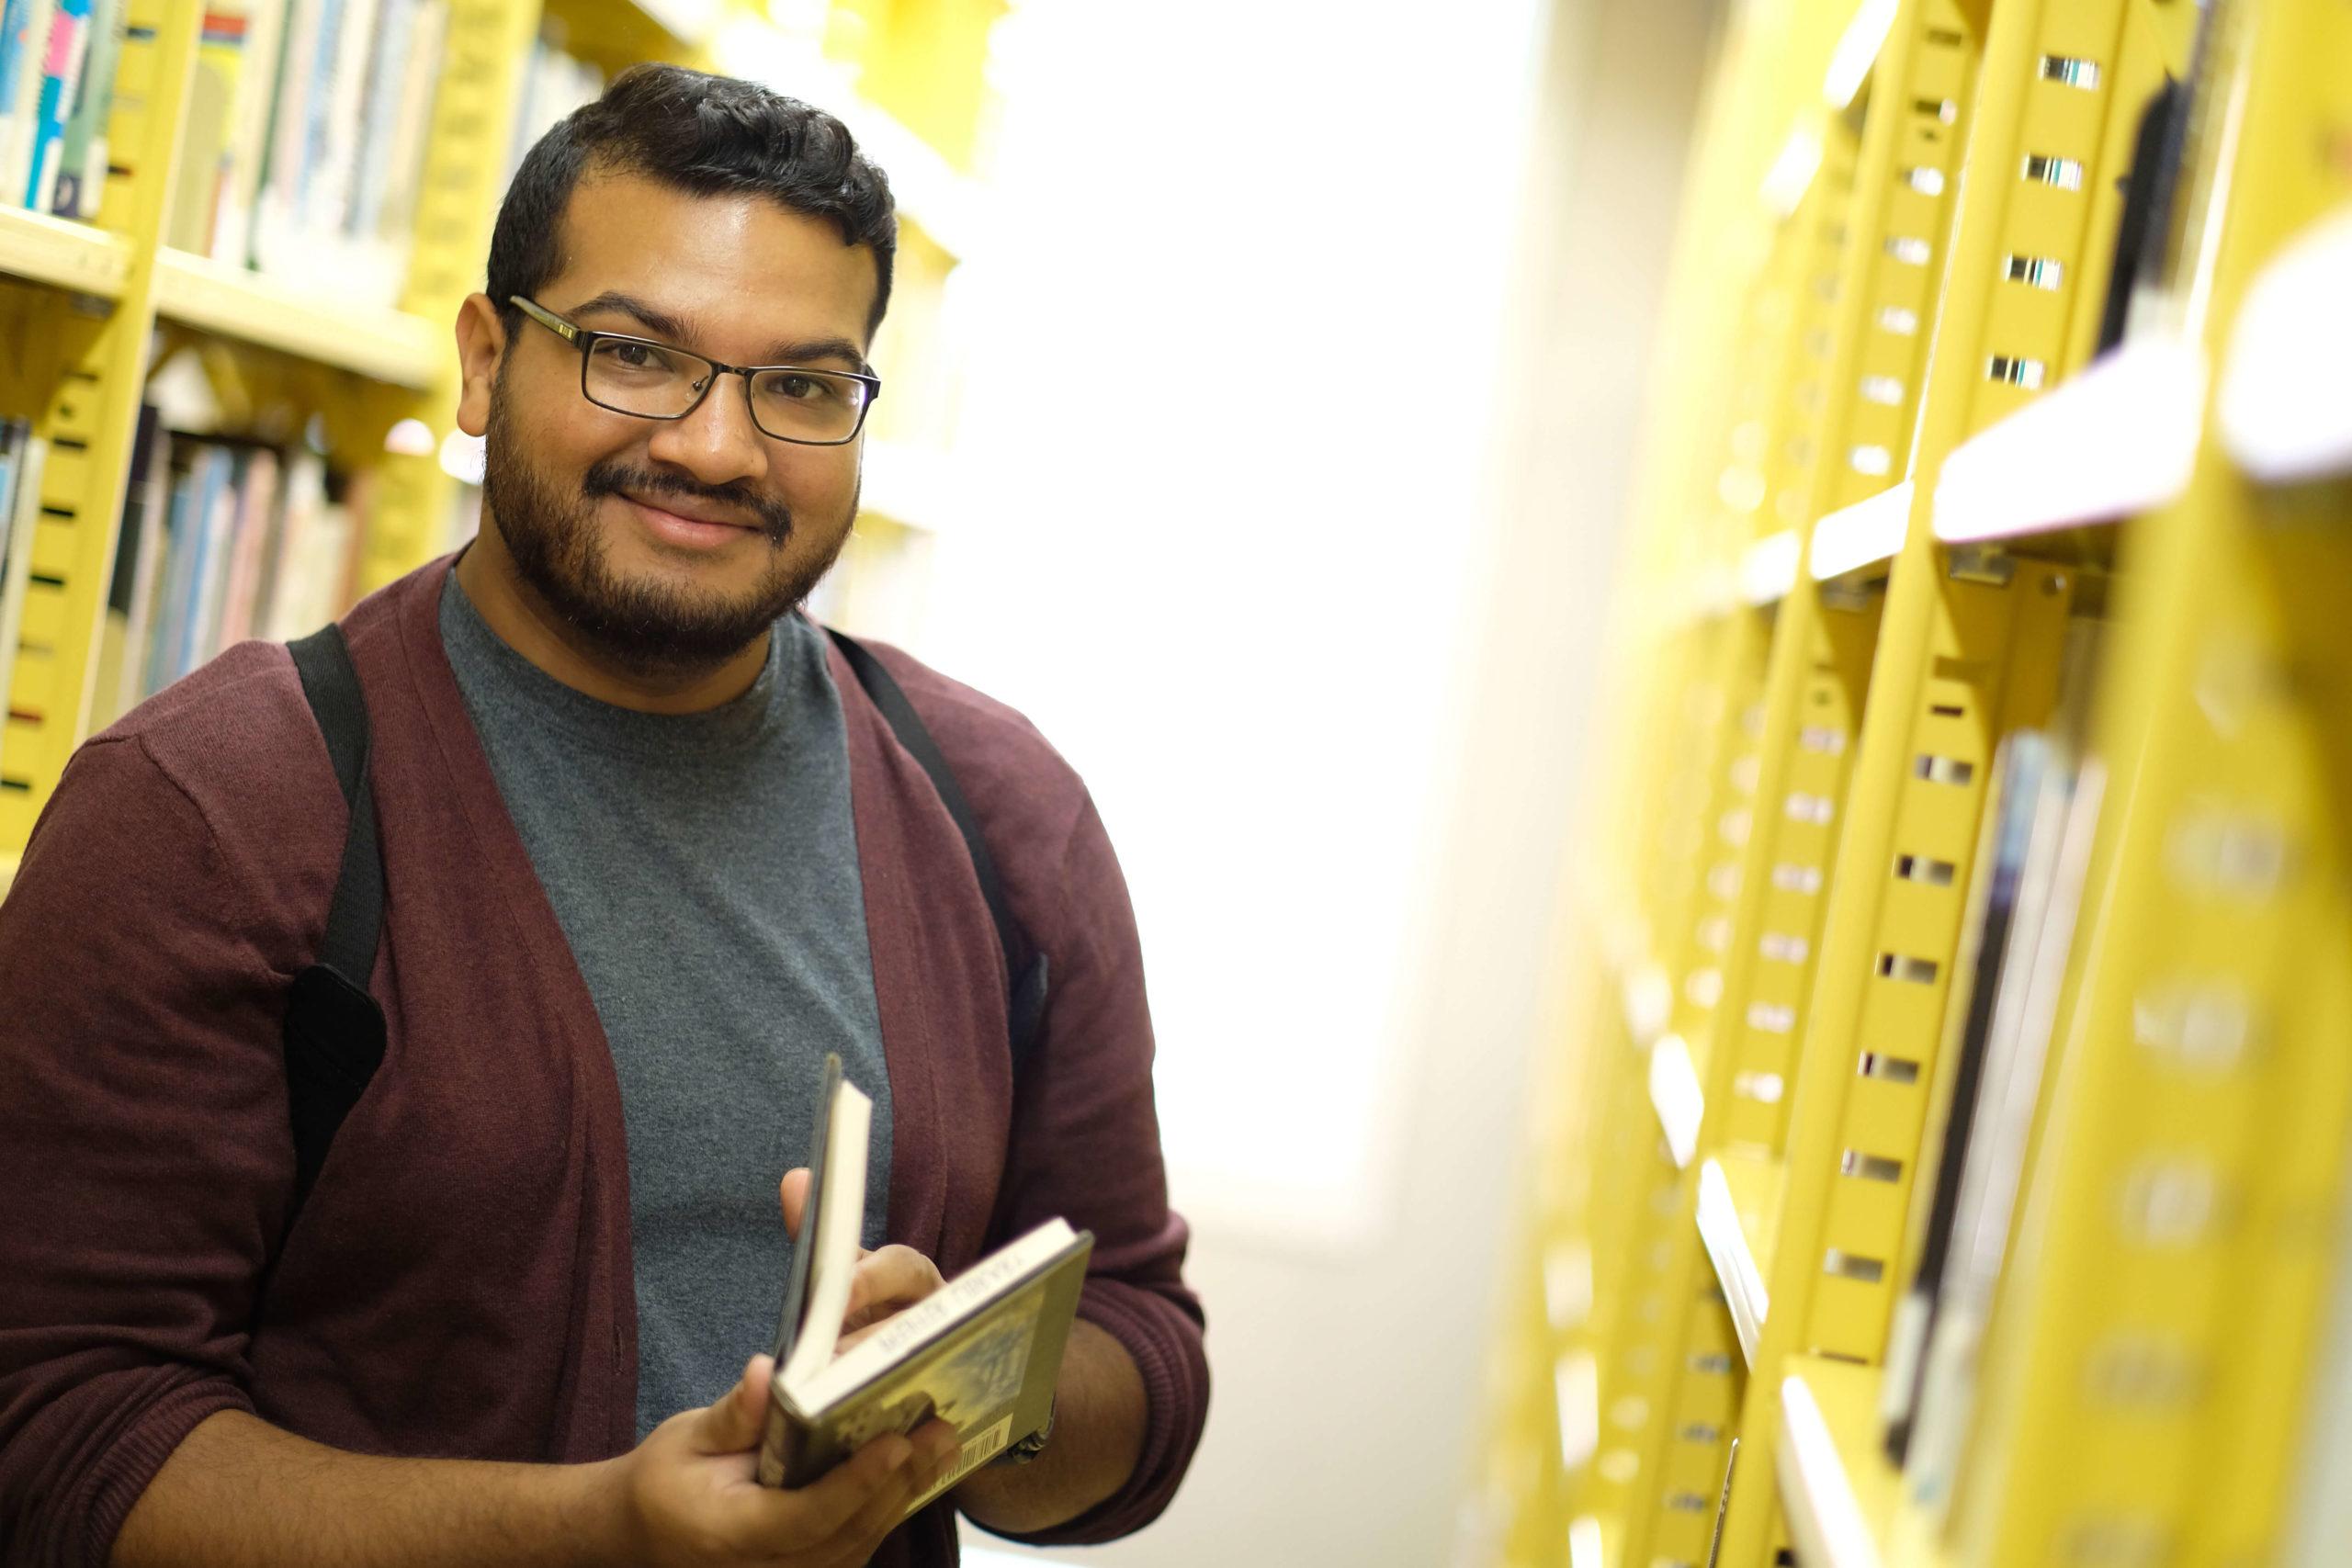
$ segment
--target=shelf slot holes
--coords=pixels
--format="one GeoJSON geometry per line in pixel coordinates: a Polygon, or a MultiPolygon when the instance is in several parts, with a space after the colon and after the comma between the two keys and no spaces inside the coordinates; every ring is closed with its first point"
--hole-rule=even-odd
{"type": "Polygon", "coordinates": [[[2026,181],[2070,192],[2080,190],[2084,176],[2084,164],[2079,161],[2053,155],[2028,154],[2023,160],[2021,176],[2026,181]]]}
{"type": "Polygon", "coordinates": [[[1861,378],[1859,387],[1859,394],[1864,401],[1885,407],[1899,407],[1904,398],[1905,390],[1904,383],[1898,378],[1883,376],[1869,376],[1861,378]]]}
{"type": "Polygon", "coordinates": [[[1895,863],[1895,875],[1898,879],[1916,882],[1925,886],[1946,887],[1952,886],[1956,874],[1955,863],[1922,856],[1902,854],[1897,857],[1895,863]]]}
{"type": "Polygon", "coordinates": [[[1726,1376],[1732,1371],[1732,1361],[1729,1354],[1718,1352],[1706,1352],[1693,1355],[1688,1359],[1689,1370],[1699,1374],[1712,1376],[1726,1376]]]}
{"type": "Polygon", "coordinates": [[[2048,291],[2055,291],[2062,287],[2064,279],[2064,264],[2057,259],[2011,254],[2004,259],[2003,279],[2048,291]]]}
{"type": "Polygon", "coordinates": [[[1921,985],[1933,985],[1939,973],[1939,966],[1935,961],[1893,953],[1881,953],[1875,966],[1876,976],[1921,985]]]}
{"type": "Polygon", "coordinates": [[[2085,90],[2096,90],[2101,83],[2101,69],[2096,62],[2082,58],[2045,54],[2041,59],[2039,72],[2041,79],[2085,90]]]}
{"type": "Polygon", "coordinates": [[[1836,802],[1830,796],[1806,792],[1793,792],[1788,797],[1784,807],[1786,815],[1792,820],[1825,826],[1832,821],[1836,813],[1836,802]]]}
{"type": "Polygon", "coordinates": [[[1916,758],[1914,767],[1915,777],[1927,782],[1955,786],[1966,786],[1973,780],[1975,764],[1963,760],[1922,753],[1916,758]]]}
{"type": "Polygon", "coordinates": [[[1951,125],[1956,122],[1956,103],[1948,98],[1921,97],[1915,99],[1913,106],[1914,113],[1923,118],[1931,118],[1944,125],[1951,125]]]}
{"type": "Polygon", "coordinates": [[[1818,895],[1822,885],[1822,873],[1819,868],[1795,863],[1784,863],[1774,865],[1771,874],[1771,884],[1776,890],[1810,896],[1818,895]]]}
{"type": "Polygon", "coordinates": [[[1847,735],[1842,729],[1823,726],[1805,726],[1800,729],[1799,741],[1801,749],[1808,752],[1826,755],[1840,755],[1847,750],[1847,735]]]}
{"type": "Polygon", "coordinates": [[[1884,1260],[1849,1253],[1838,1248],[1829,1248],[1825,1252],[1824,1271],[1828,1275],[1867,1284],[1875,1284],[1883,1281],[1886,1266],[1884,1260]]]}
{"type": "Polygon", "coordinates": [[[1877,324],[1882,330],[1896,335],[1908,337],[1917,335],[1918,328],[1918,318],[1916,311],[1900,307],[1890,306],[1882,308],[1877,315],[1877,324]]]}
{"type": "Polygon", "coordinates": [[[1849,1148],[1843,1152],[1839,1168],[1840,1175],[1860,1179],[1892,1183],[1899,1181],[1904,1168],[1903,1162],[1871,1155],[1860,1150],[1849,1148]]]}
{"type": "Polygon", "coordinates": [[[1733,1088],[1735,1097],[1768,1105],[1780,1103],[1785,1092],[1785,1081],[1781,1074],[1772,1072],[1741,1071],[1735,1075],[1733,1088]]]}
{"type": "Polygon", "coordinates": [[[1758,1032],[1779,1035],[1788,1034],[1794,1029],[1796,1019],[1795,1009],[1787,1006],[1758,1001],[1751,1004],[1747,1014],[1747,1024],[1758,1032]]]}
{"type": "Polygon", "coordinates": [[[1932,257],[1932,244],[1927,240],[1917,236],[1891,236],[1885,243],[1885,253],[1902,265],[1925,267],[1932,257]]]}
{"type": "Polygon", "coordinates": [[[1723,1430],[1719,1426],[1700,1422],[1684,1425],[1678,1432],[1678,1437],[1680,1440],[1711,1445],[1722,1441],[1723,1430]]]}
{"type": "Polygon", "coordinates": [[[1680,1491],[1669,1495],[1665,1506],[1669,1512],[1698,1514],[1713,1513],[1716,1506],[1714,1501],[1693,1492],[1680,1491]]]}
{"type": "Polygon", "coordinates": [[[1946,176],[1940,169],[1926,166],[1906,168],[1902,175],[1902,183],[1916,193],[1929,197],[1940,197],[1946,188],[1946,176]]]}
{"type": "Polygon", "coordinates": [[[1895,1084],[1911,1085],[1919,1081],[1922,1065],[1917,1060],[1877,1052],[1864,1051],[1860,1057],[1858,1072],[1860,1076],[1895,1084]]]}
{"type": "Polygon", "coordinates": [[[1809,942],[1804,935],[1769,931],[1758,940],[1758,953],[1768,962],[1793,964],[1804,963],[1809,954],[1809,942]]]}
{"type": "Polygon", "coordinates": [[[1988,379],[2030,390],[2038,390],[2043,384],[2047,371],[2046,364],[2040,360],[2023,356],[1995,355],[1988,357],[1986,374],[1988,379]]]}
{"type": "Polygon", "coordinates": [[[1851,448],[1849,455],[1849,465],[1855,472],[1871,477],[1883,477],[1892,470],[1892,453],[1887,446],[1876,445],[1860,445],[1851,448]]]}
{"type": "Polygon", "coordinates": [[[1963,35],[1959,30],[1941,28],[1929,28],[1925,34],[1925,40],[1929,46],[1949,49],[1962,48],[1965,40],[1963,35]]]}

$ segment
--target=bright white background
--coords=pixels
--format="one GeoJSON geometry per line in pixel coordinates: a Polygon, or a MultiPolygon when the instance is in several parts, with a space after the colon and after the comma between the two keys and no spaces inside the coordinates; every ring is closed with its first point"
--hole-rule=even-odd
{"type": "Polygon", "coordinates": [[[1161,1050],[1157,1083],[1176,1201],[1196,1225],[1189,1274],[1205,1299],[1216,1386],[1210,1428],[1186,1489],[1159,1526],[1089,1557],[1117,1564],[1432,1563],[1443,1561],[1479,1412],[1478,1380],[1544,980],[1561,846],[1571,821],[1642,362],[1704,40],[1702,0],[1455,0],[1023,1],[1007,25],[1002,139],[986,243],[954,283],[971,388],[957,446],[958,521],[940,540],[922,653],[1029,713],[1088,777],[1127,868],[1143,929],[1161,1050]]]}

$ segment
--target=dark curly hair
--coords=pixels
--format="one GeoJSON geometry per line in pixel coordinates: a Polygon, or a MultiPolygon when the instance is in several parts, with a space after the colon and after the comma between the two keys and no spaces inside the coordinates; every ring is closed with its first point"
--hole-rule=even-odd
{"type": "Polygon", "coordinates": [[[847,246],[865,245],[875,255],[878,286],[867,323],[869,336],[882,321],[891,289],[898,220],[886,175],[859,152],[848,130],[832,115],[751,82],[657,63],[634,65],[615,77],[600,98],[558,121],[526,153],[500,208],[488,256],[487,291],[510,333],[520,329],[522,314],[508,301],[514,296],[533,297],[558,268],[560,222],[580,178],[588,174],[638,174],[696,196],[752,191],[797,214],[834,222],[847,246]]]}

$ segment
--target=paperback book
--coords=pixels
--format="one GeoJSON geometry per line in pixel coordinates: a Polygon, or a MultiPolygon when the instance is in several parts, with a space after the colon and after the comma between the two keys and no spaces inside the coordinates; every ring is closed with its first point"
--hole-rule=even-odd
{"type": "Polygon", "coordinates": [[[757,1472],[763,1485],[796,1487],[809,1483],[868,1441],[886,1434],[909,1432],[934,1416],[956,1427],[962,1447],[958,1461],[929,1491],[910,1502],[910,1515],[1014,1444],[1046,1427],[1064,1349],[1091,1253],[1092,1236],[1056,1218],[1009,1243],[927,1297],[842,1346],[840,1330],[857,1259],[871,1114],[870,1099],[842,1078],[838,1057],[830,1057],[809,1158],[811,1180],[803,1214],[803,1244],[795,1248],[776,1342],[777,1366],[757,1472]]]}

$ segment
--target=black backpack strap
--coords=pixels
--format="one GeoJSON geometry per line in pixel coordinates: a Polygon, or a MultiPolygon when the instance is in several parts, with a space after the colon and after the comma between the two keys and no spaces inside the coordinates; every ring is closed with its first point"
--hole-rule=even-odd
{"type": "Polygon", "coordinates": [[[339,786],[349,808],[349,823],[338,880],[319,954],[294,982],[283,1029],[296,1158],[295,1213],[309,1194],[337,1131],[369,1083],[386,1051],[384,1014],[368,989],[380,938],[384,899],[384,880],[368,776],[369,730],[364,695],[340,626],[333,624],[288,645],[309,705],[325,740],[339,786]]]}
{"type": "Polygon", "coordinates": [[[1047,955],[1036,950],[1011,913],[995,863],[974,814],[947,761],[897,682],[872,651],[841,631],[830,629],[828,633],[900,742],[929,776],[965,841],[1003,953],[1010,989],[1009,1030],[1016,1089],[1044,1019],[1048,988],[1047,955]]]}

